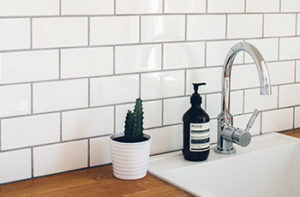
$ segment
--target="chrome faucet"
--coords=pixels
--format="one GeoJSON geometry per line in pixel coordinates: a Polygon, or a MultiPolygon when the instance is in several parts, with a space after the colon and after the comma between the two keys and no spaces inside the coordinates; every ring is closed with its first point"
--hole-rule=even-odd
{"type": "Polygon", "coordinates": [[[260,95],[271,95],[271,88],[269,76],[266,64],[262,56],[256,47],[246,42],[240,42],[232,47],[228,53],[226,57],[223,70],[222,83],[222,110],[218,117],[218,142],[215,148],[215,152],[222,154],[232,154],[236,152],[233,146],[233,142],[242,146],[247,146],[251,141],[251,135],[249,131],[253,124],[258,114],[257,108],[254,112],[252,116],[249,121],[245,130],[233,127],[233,117],[230,113],[230,89],[231,73],[233,62],[235,58],[240,51],[244,51],[248,53],[253,59],[256,65],[259,77],[260,83],[260,95]]]}

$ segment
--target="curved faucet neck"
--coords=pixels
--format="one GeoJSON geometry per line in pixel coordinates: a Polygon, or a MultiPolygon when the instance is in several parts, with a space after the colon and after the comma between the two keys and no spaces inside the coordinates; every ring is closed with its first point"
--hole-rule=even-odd
{"type": "Polygon", "coordinates": [[[226,57],[223,69],[222,84],[222,111],[221,113],[225,114],[229,114],[230,112],[230,92],[231,76],[232,66],[235,58],[238,54],[240,51],[244,51],[248,53],[252,58],[255,62],[259,77],[260,85],[260,94],[263,95],[267,95],[271,94],[271,89],[269,76],[267,67],[265,62],[261,54],[256,47],[246,42],[240,42],[233,46],[228,53],[226,57]]]}

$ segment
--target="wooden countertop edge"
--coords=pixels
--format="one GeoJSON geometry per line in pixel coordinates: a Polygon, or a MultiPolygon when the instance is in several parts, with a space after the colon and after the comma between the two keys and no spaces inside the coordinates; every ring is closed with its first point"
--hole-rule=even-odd
{"type": "MultiPolygon", "coordinates": [[[[34,179],[16,182],[4,185],[0,185],[0,197],[10,197],[14,196],[21,197],[30,197],[34,196],[45,197],[61,196],[65,197],[88,196],[99,196],[103,197],[120,196],[134,196],[158,196],[162,197],[177,196],[179,197],[184,196],[191,196],[191,195],[149,174],[145,178],[134,181],[125,181],[114,178],[112,174],[112,165],[106,165],[104,166],[81,170],[60,174],[34,179]]],[[[300,129],[282,132],[284,134],[300,138],[300,129]]]]}

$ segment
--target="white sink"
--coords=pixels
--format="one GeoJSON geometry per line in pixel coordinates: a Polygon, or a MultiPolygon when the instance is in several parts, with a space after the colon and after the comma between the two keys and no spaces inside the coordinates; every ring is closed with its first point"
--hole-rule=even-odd
{"type": "Polygon", "coordinates": [[[210,150],[210,154],[207,161],[201,162],[191,162],[184,160],[181,151],[151,157],[149,167],[149,172],[154,175],[196,196],[209,197],[300,197],[300,139],[299,139],[276,133],[261,136],[254,137],[251,143],[248,147],[240,147],[236,145],[237,153],[233,155],[222,155],[214,153],[213,149],[210,150]]]}

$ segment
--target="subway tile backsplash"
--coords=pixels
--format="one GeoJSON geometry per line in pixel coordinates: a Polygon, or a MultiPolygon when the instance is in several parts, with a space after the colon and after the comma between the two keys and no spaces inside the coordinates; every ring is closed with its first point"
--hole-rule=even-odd
{"type": "Polygon", "coordinates": [[[109,135],[116,132],[123,132],[126,111],[133,108],[135,99],[141,97],[144,101],[144,131],[153,137],[151,154],[156,154],[180,149],[182,145],[182,115],[189,107],[189,97],[193,91],[192,82],[206,82],[208,86],[199,88],[203,98],[203,106],[211,116],[211,142],[216,143],[217,117],[221,107],[221,87],[222,67],[228,50],[237,42],[246,41],[255,45],[261,52],[267,63],[272,85],[272,96],[260,96],[257,70],[249,54],[241,53],[236,57],[232,71],[231,112],[234,116],[235,125],[244,128],[254,109],[258,108],[261,112],[250,132],[255,135],[291,129],[300,128],[300,0],[195,0],[13,0],[0,0],[0,64],[1,68],[0,85],[0,184],[25,179],[72,170],[106,164],[111,162],[108,143],[109,135]]]}

